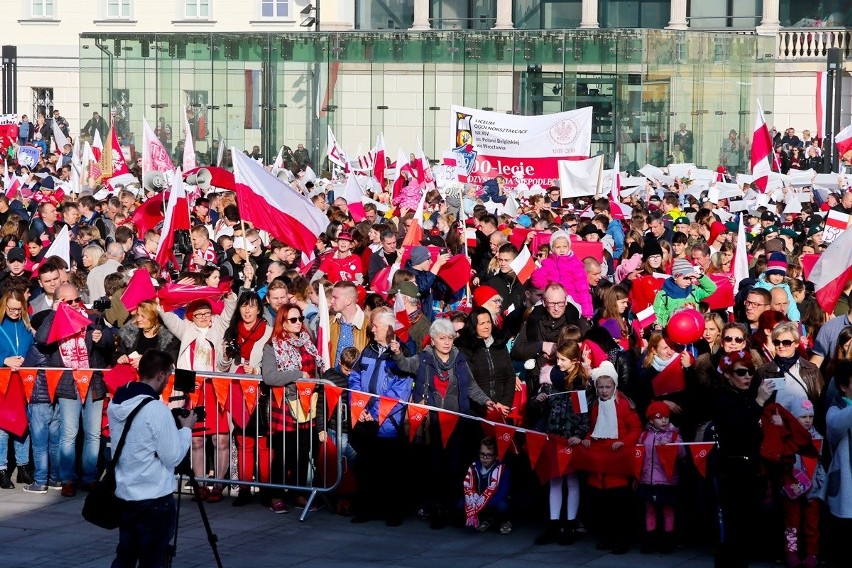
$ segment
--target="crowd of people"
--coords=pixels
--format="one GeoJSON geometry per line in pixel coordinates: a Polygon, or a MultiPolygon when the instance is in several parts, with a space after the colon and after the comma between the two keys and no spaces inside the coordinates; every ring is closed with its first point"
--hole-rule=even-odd
{"type": "Polygon", "coordinates": [[[308,505],[305,492],[228,487],[226,479],[309,488],[315,478],[313,453],[331,438],[355,472],[355,484],[335,496],[336,509],[358,523],[380,519],[395,527],[414,514],[437,530],[450,522],[509,535],[517,522],[545,522],[536,545],[571,545],[583,532],[596,535],[599,549],[622,555],[636,542],[644,553],[668,553],[683,543],[715,546],[718,566],[745,566],[753,555],[784,559],[789,566],[815,566],[821,556],[845,566],[844,536],[852,525],[852,323],[849,317],[851,282],[834,306],[822,306],[804,272],[805,257],[825,253],[825,212],[852,213],[852,194],[843,183],[823,201],[818,193],[796,213],[784,213],[784,199],[744,210],[739,220],[722,221],[735,201],[693,191],[678,177],[670,185],[650,177],[628,196],[563,198],[559,186],[519,195],[503,177],[478,186],[434,187],[418,159],[401,169],[402,183],[376,184],[357,222],[337,183],[299,176],[305,165],[295,157],[293,187],[329,218],[312,251],[302,251],[242,219],[235,193],[217,188],[192,200],[187,248],[167,267],[155,262],[161,229],[138,230],[135,213],[154,192],[130,184],[96,200],[90,187],[76,193],[60,189],[68,163],[47,153],[34,168],[6,160],[0,204],[0,364],[12,370],[39,368],[27,405],[28,429],[22,437],[0,430],[0,488],[43,494],[54,488],[67,498],[93,487],[104,464],[106,409],[111,396],[102,372],[94,371],[84,389],[75,370],[137,366],[149,349],[169,354],[177,367],[202,373],[231,372],[262,377],[256,405],[222,408],[214,385],[205,381],[193,402],[207,407],[206,427],[189,445],[196,476],[221,480],[203,485],[193,498],[242,506],[259,502],[277,514],[308,505]],[[174,282],[219,292],[183,303],[147,298],[127,310],[122,296],[138,270],[158,289],[174,282]],[[297,384],[322,377],[343,389],[351,422],[300,404],[297,384]],[[700,312],[704,333],[689,345],[680,344],[669,326],[684,310],[700,312]],[[559,442],[560,452],[593,456],[575,467],[536,454],[537,433],[559,442]],[[58,340],[50,332],[69,309],[89,320],[85,328],[58,340]],[[459,254],[471,264],[466,286],[453,286],[440,270],[459,254]],[[713,442],[706,471],[688,458],[690,443],[713,442]],[[46,253],[65,227],[70,232],[69,262],[46,253]],[[519,279],[514,261],[529,246],[536,266],[530,278],[519,279]],[[518,429],[508,454],[495,433],[495,423],[518,429]],[[329,365],[325,365],[318,337],[327,301],[329,365]],[[737,287],[728,306],[709,302],[725,282],[737,287]],[[427,420],[413,432],[410,403],[427,406],[427,420]],[[639,468],[626,470],[612,456],[632,460],[637,447],[644,448],[639,468]],[[737,280],[734,266],[738,255],[748,255],[748,276],[737,280]],[[407,235],[421,228],[424,238],[403,248],[407,235]],[[601,243],[597,253],[581,256],[585,243],[601,243]],[[735,246],[740,230],[748,236],[745,250],[735,246]],[[53,384],[48,369],[66,369],[53,384]],[[423,218],[414,210],[425,193],[423,218]],[[508,196],[519,210],[506,214],[508,196]],[[640,316],[653,307],[655,322],[640,316]]]}

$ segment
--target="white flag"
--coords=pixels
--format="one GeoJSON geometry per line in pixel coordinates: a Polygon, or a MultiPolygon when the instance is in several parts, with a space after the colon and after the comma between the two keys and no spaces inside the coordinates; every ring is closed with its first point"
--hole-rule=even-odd
{"type": "Polygon", "coordinates": [[[563,198],[567,198],[600,194],[603,169],[603,154],[592,158],[584,160],[559,160],[558,165],[561,188],[563,198]]]}
{"type": "Polygon", "coordinates": [[[194,146],[190,125],[186,113],[186,108],[184,105],[183,110],[184,133],[185,141],[183,156],[182,169],[185,172],[197,168],[194,146]]]}

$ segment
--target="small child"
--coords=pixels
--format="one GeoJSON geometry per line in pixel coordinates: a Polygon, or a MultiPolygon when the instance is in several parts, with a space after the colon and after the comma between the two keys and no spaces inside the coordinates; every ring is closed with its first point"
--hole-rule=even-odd
{"type": "Polygon", "coordinates": [[[593,316],[592,300],[583,261],[571,251],[570,235],[565,230],[557,230],[550,237],[550,255],[541,261],[541,266],[532,273],[531,279],[534,287],[540,289],[545,289],[549,284],[558,283],[564,287],[569,297],[580,306],[583,317],[589,318],[593,316]]]}
{"type": "Polygon", "coordinates": [[[782,252],[771,252],[768,257],[766,270],[758,277],[758,281],[754,284],[756,288],[762,288],[770,291],[774,288],[780,288],[785,291],[788,298],[788,307],[786,315],[790,321],[801,321],[800,313],[787,280],[788,261],[786,255],[782,252]]]}
{"type": "Polygon", "coordinates": [[[499,460],[496,438],[487,436],[481,442],[478,459],[470,466],[464,480],[464,492],[463,505],[466,521],[466,526],[475,528],[478,532],[486,532],[495,522],[499,523],[500,534],[509,535],[512,531],[512,524],[509,518],[509,479],[507,467],[499,460]]]}
{"type": "MultiPolygon", "coordinates": [[[[801,452],[796,454],[782,456],[782,463],[786,465],[782,475],[782,505],[785,529],[785,547],[787,564],[792,568],[803,566],[809,568],[816,567],[819,551],[820,499],[824,499],[824,493],[826,485],[826,474],[817,455],[804,456],[801,452]],[[799,542],[803,534],[802,541],[805,557],[803,562],[801,558],[799,542]]],[[[812,402],[806,398],[798,398],[785,407],[810,435],[812,442],[824,439],[814,428],[814,407],[812,402]]],[[[777,412],[772,418],[773,425],[784,427],[783,420],[777,412]]],[[[785,439],[793,439],[795,426],[791,425],[783,435],[785,439]]]]}
{"type": "MultiPolygon", "coordinates": [[[[352,514],[351,496],[354,480],[351,473],[356,456],[355,450],[349,442],[350,422],[347,418],[345,412],[342,416],[342,423],[338,425],[336,412],[332,412],[326,421],[326,412],[317,412],[317,425],[318,439],[323,444],[331,434],[332,441],[337,447],[338,453],[343,456],[345,463],[343,467],[343,476],[337,490],[339,498],[336,508],[338,514],[348,516],[352,514]]],[[[340,353],[339,368],[333,368],[325,371],[322,378],[330,381],[339,387],[348,388],[349,376],[360,354],[359,350],[354,347],[347,347],[340,353]]],[[[343,404],[343,396],[338,403],[343,404]]]]}
{"type": "MultiPolygon", "coordinates": [[[[612,363],[606,361],[592,371],[591,377],[594,382],[598,399],[590,408],[591,419],[590,432],[582,442],[586,449],[597,445],[597,450],[603,454],[610,452],[622,452],[625,458],[632,459],[634,447],[641,433],[641,424],[633,403],[630,399],[618,393],[618,375],[612,363]]],[[[597,545],[597,550],[608,550],[617,555],[625,554],[629,548],[628,541],[632,496],[629,476],[619,473],[611,473],[604,471],[590,471],[587,479],[592,499],[595,503],[593,510],[598,513],[597,529],[611,536],[602,538],[597,545]]]]}
{"type": "MultiPolygon", "coordinates": [[[[656,401],[650,404],[646,411],[647,425],[638,442],[645,447],[641,476],[639,482],[639,496],[645,505],[645,539],[641,549],[641,554],[651,554],[655,549],[662,554],[670,554],[674,547],[673,534],[675,523],[675,507],[679,473],[676,465],[671,477],[666,471],[658,450],[658,446],[674,443],[679,440],[679,430],[669,422],[670,408],[664,402],[656,401]],[[657,538],[657,520],[662,512],[664,526],[662,535],[657,538]]],[[[677,459],[681,459],[685,453],[684,446],[678,446],[677,459]]]]}

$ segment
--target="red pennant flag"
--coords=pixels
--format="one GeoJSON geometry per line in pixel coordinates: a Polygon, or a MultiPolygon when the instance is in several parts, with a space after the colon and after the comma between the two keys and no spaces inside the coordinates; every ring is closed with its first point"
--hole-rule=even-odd
{"type": "Polygon", "coordinates": [[[813,442],[817,450],[817,452],[821,454],[822,449],[823,439],[814,439],[813,442]]]}
{"type": "Polygon", "coordinates": [[[136,370],[129,364],[120,364],[105,372],[104,375],[104,381],[110,394],[114,395],[117,389],[132,381],[136,380],[137,376],[136,370]]]}
{"type": "Polygon", "coordinates": [[[636,445],[634,451],[633,475],[636,479],[640,479],[644,460],[645,450],[644,446],[640,445],[636,445]]]}
{"type": "Polygon", "coordinates": [[[409,404],[408,407],[409,433],[410,441],[413,441],[417,432],[428,415],[428,412],[426,408],[420,405],[413,404],[409,404]]]}
{"type": "Polygon", "coordinates": [[[327,420],[331,419],[332,414],[336,407],[342,394],[343,388],[332,385],[325,385],[324,389],[326,401],[326,406],[327,420]]]}
{"type": "Polygon", "coordinates": [[[709,276],[716,285],[716,291],[710,296],[704,300],[708,305],[710,310],[721,310],[726,309],[734,305],[734,286],[730,280],[730,276],[722,274],[710,274],[709,276]]]}
{"type": "Polygon", "coordinates": [[[218,406],[223,410],[225,409],[230,393],[230,379],[222,378],[212,378],[210,379],[215,396],[218,406]]]}
{"type": "Polygon", "coordinates": [[[91,322],[88,317],[84,315],[64,302],[60,302],[57,307],[51,327],[48,333],[47,344],[71,337],[77,333],[86,329],[91,322]]]}
{"type": "Polygon", "coordinates": [[[673,477],[675,470],[679,446],[675,444],[662,444],[654,446],[661,464],[665,472],[669,479],[673,477]]]}
{"type": "MultiPolygon", "coordinates": [[[[513,228],[511,233],[508,238],[509,242],[513,244],[520,251],[524,246],[526,242],[528,236],[532,231],[532,229],[528,229],[517,226],[513,228]]],[[[476,243],[474,242],[473,247],[476,243]]]]}
{"type": "Polygon", "coordinates": [[[163,390],[161,394],[161,399],[165,404],[169,404],[170,400],[174,387],[174,374],[171,374],[165,385],[163,390]]]}
{"type": "Polygon", "coordinates": [[[366,409],[369,402],[372,397],[371,393],[366,393],[359,391],[350,391],[351,404],[350,402],[352,426],[354,428],[357,423],[358,419],[366,409]]]}
{"type": "Polygon", "coordinates": [[[11,376],[11,369],[7,367],[5,368],[0,368],[0,394],[5,395],[7,391],[9,384],[11,376]]]}
{"type": "Polygon", "coordinates": [[[515,432],[515,428],[504,424],[495,424],[495,429],[498,451],[498,458],[502,460],[510,446],[513,444],[513,437],[515,432]]]}
{"type": "Polygon", "coordinates": [[[26,409],[26,401],[22,384],[20,378],[17,373],[10,378],[9,385],[4,396],[0,401],[0,428],[18,437],[22,436],[27,431],[28,425],[28,421],[26,409]]]}
{"type": "Polygon", "coordinates": [[[379,398],[378,421],[380,425],[385,421],[394,408],[399,402],[398,400],[383,396],[380,396],[379,398]]]}
{"type": "Polygon", "coordinates": [[[710,452],[714,448],[714,443],[710,442],[707,443],[693,444],[689,446],[693,461],[696,468],[702,477],[706,477],[706,469],[707,459],[710,452]]]}
{"type": "Polygon", "coordinates": [[[555,437],[556,441],[556,454],[558,471],[560,475],[566,475],[569,471],[569,467],[575,453],[574,448],[569,446],[566,439],[561,437],[555,437]]]}
{"type": "Polygon", "coordinates": [[[256,407],[257,403],[257,396],[258,386],[256,383],[247,381],[240,381],[243,396],[249,415],[251,415],[256,407]]]}
{"type": "Polygon", "coordinates": [[[542,433],[527,431],[526,434],[527,449],[532,469],[535,469],[544,448],[547,442],[547,436],[542,433]]]}
{"type": "Polygon", "coordinates": [[[459,419],[459,416],[455,414],[447,412],[438,412],[438,416],[440,427],[443,447],[446,448],[449,440],[454,430],[459,419]]]}
{"type": "Polygon", "coordinates": [[[315,383],[301,383],[298,388],[298,396],[301,407],[303,411],[306,415],[310,413],[312,399],[315,388],[315,383]]]}
{"type": "Polygon", "coordinates": [[[137,269],[133,274],[124,292],[122,293],[121,300],[128,312],[131,312],[138,307],[143,300],[153,300],[156,296],[156,290],[151,280],[149,272],[144,269],[137,269]]]}
{"type": "Polygon", "coordinates": [[[48,389],[48,393],[51,401],[55,401],[55,393],[64,371],[61,369],[45,369],[45,375],[48,389]]]}
{"type": "Polygon", "coordinates": [[[72,370],[73,379],[81,401],[85,401],[86,399],[91,381],[91,371],[86,369],[82,370],[72,370]]]}
{"type": "Polygon", "coordinates": [[[283,407],[284,401],[284,387],[273,387],[270,389],[274,399],[276,403],[279,408],[283,407]]]}
{"type": "Polygon", "coordinates": [[[525,383],[522,382],[521,389],[515,391],[511,410],[507,417],[507,418],[518,421],[516,423],[523,423],[524,416],[527,405],[527,387],[525,383]]]}
{"type": "Polygon", "coordinates": [[[683,367],[681,361],[681,357],[677,356],[667,367],[660,372],[652,380],[652,386],[655,398],[671,393],[684,391],[686,387],[683,367]]]}
{"type": "Polygon", "coordinates": [[[140,206],[135,209],[132,218],[133,223],[136,228],[140,239],[144,239],[147,232],[153,229],[163,221],[164,200],[165,192],[161,192],[144,201],[140,206]]]}
{"type": "Polygon", "coordinates": [[[806,280],[810,279],[810,275],[816,263],[820,256],[820,254],[815,253],[813,254],[805,254],[800,256],[800,262],[802,266],[802,271],[803,275],[806,280]]]}
{"type": "Polygon", "coordinates": [[[34,387],[37,374],[37,369],[21,368],[19,371],[27,402],[30,401],[34,387]]]}
{"type": "Polygon", "coordinates": [[[467,256],[463,254],[459,254],[450,258],[439,270],[437,276],[443,280],[454,293],[459,291],[469,283],[471,276],[471,263],[467,256]]]}

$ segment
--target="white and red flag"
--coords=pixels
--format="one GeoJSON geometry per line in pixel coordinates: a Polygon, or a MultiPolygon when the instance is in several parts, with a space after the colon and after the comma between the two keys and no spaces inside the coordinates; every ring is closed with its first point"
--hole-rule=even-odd
{"type": "Polygon", "coordinates": [[[575,414],[582,414],[588,412],[588,404],[586,394],[586,392],[581,390],[582,391],[570,391],[569,394],[573,410],[575,414]]]}
{"type": "Polygon", "coordinates": [[[617,151],[614,160],[610,186],[610,209],[613,219],[620,220],[626,219],[620,203],[621,180],[620,173],[620,155],[617,151]]]}
{"type": "Polygon", "coordinates": [[[185,141],[182,162],[183,171],[188,171],[196,168],[197,166],[194,145],[191,128],[188,119],[185,106],[183,107],[183,120],[185,141]]]}
{"type": "Polygon", "coordinates": [[[418,182],[422,184],[434,183],[434,177],[431,170],[431,166],[422,148],[422,144],[418,136],[417,139],[417,148],[418,152],[416,156],[417,164],[417,174],[418,182]]]}
{"type": "Polygon", "coordinates": [[[181,171],[177,170],[173,180],[166,208],[160,239],[155,258],[158,264],[163,268],[170,259],[177,265],[173,251],[176,230],[189,230],[191,227],[188,201],[184,187],[181,171]]]}
{"type": "Polygon", "coordinates": [[[373,175],[384,189],[385,184],[386,154],[383,133],[377,135],[376,145],[371,152],[374,158],[373,175]]]}
{"type": "Polygon", "coordinates": [[[331,369],[330,338],[330,313],[328,303],[323,284],[319,283],[318,300],[319,324],[317,330],[317,344],[319,353],[324,363],[324,370],[331,369]]]}
{"type": "Polygon", "coordinates": [[[463,159],[461,155],[453,151],[445,151],[443,154],[443,163],[446,167],[451,168],[454,173],[457,180],[462,183],[468,183],[468,176],[466,170],[463,165],[463,159]]]}
{"type": "Polygon", "coordinates": [[[279,150],[279,151],[272,165],[271,171],[273,175],[277,176],[283,167],[284,162],[283,157],[283,145],[279,150]]]}
{"type": "Polygon", "coordinates": [[[403,176],[403,172],[408,172],[412,177],[416,179],[416,175],[411,166],[409,156],[402,149],[398,149],[398,155],[397,160],[393,166],[396,170],[397,177],[396,178],[393,185],[392,197],[395,198],[399,196],[404,184],[405,179],[403,176]]]}
{"type": "Polygon", "coordinates": [[[143,175],[148,172],[155,171],[163,173],[170,171],[174,171],[175,169],[168,152],[144,118],[143,119],[143,137],[142,160],[142,169],[143,175]]]}
{"type": "Polygon", "coordinates": [[[344,171],[348,171],[349,167],[346,153],[338,143],[334,135],[330,125],[327,127],[328,133],[328,160],[344,169],[344,171]]]}
{"type": "Polygon", "coordinates": [[[408,228],[403,241],[403,246],[415,246],[420,245],[420,243],[423,238],[423,228],[425,201],[427,192],[423,191],[420,201],[415,211],[413,221],[410,227],[408,228]]]}
{"type": "Polygon", "coordinates": [[[645,329],[656,321],[656,314],[652,305],[637,314],[637,320],[641,328],[645,329]]]}
{"type": "Polygon", "coordinates": [[[62,154],[64,150],[64,146],[69,143],[67,138],[62,131],[58,124],[56,120],[51,120],[52,128],[52,132],[56,147],[56,154],[62,154]]]}
{"type": "Polygon", "coordinates": [[[751,164],[753,179],[754,177],[753,185],[758,188],[761,192],[765,192],[771,170],[769,159],[774,155],[772,138],[768,129],[760,103],[757,100],[757,114],[755,120],[755,126],[753,134],[751,153],[751,164]]]}
{"type": "Polygon", "coordinates": [[[826,313],[832,313],[837,302],[852,274],[852,231],[844,230],[829,246],[820,256],[810,274],[810,280],[814,283],[816,300],[826,313]]]}
{"type": "Polygon", "coordinates": [[[362,221],[366,218],[366,214],[362,200],[364,193],[356,178],[354,172],[350,172],[341,197],[347,202],[348,209],[353,219],[356,223],[362,221]]]}
{"type": "Polygon", "coordinates": [[[826,130],[825,123],[825,110],[827,79],[827,72],[824,71],[820,72],[816,72],[815,114],[816,116],[816,130],[815,139],[821,141],[826,130]]]}
{"type": "Polygon", "coordinates": [[[519,281],[524,285],[530,277],[536,267],[528,246],[522,246],[520,252],[510,264],[510,268],[516,275],[519,281]]]}
{"type": "Polygon", "coordinates": [[[242,218],[267,231],[273,236],[303,252],[313,252],[318,235],[325,230],[329,222],[328,218],[303,195],[269,172],[265,168],[236,148],[232,148],[235,182],[239,210],[242,218]]]}
{"type": "Polygon", "coordinates": [[[104,146],[99,130],[95,130],[92,142],[91,147],[92,152],[96,161],[100,161],[104,146]]]}
{"type": "Polygon", "coordinates": [[[395,326],[395,333],[403,342],[407,342],[410,336],[409,331],[412,325],[410,318],[405,306],[401,293],[397,293],[395,296],[393,309],[396,320],[395,326]]]}
{"type": "Polygon", "coordinates": [[[838,153],[841,159],[842,159],[845,154],[852,150],[852,125],[849,125],[835,135],[835,143],[838,149],[838,153]]]}

